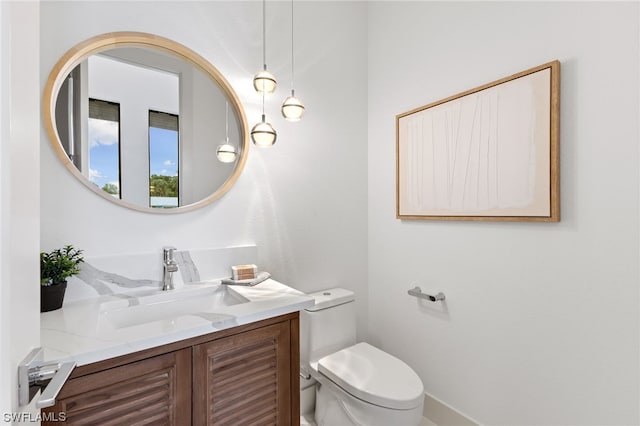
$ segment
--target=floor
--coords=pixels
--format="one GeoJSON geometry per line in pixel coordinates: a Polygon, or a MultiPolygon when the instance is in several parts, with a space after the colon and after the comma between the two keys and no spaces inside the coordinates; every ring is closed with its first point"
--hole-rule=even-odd
{"type": "MultiPolygon", "coordinates": [[[[313,415],[312,414],[305,415],[301,416],[300,421],[300,425],[303,426],[316,426],[316,425],[313,419],[313,415]]],[[[420,426],[437,426],[437,425],[428,419],[424,417],[423,416],[422,422],[421,420],[420,426]]]]}

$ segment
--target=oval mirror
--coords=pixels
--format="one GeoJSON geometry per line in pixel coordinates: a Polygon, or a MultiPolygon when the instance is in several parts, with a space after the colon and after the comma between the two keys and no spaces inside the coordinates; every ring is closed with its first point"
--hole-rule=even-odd
{"type": "Polygon", "coordinates": [[[201,207],[221,197],[235,183],[245,164],[249,147],[246,116],[238,97],[221,73],[205,59],[181,44],[156,35],[133,32],[118,32],[96,36],[73,47],[55,65],[46,83],[43,102],[43,114],[46,130],[57,154],[67,168],[86,186],[100,196],[122,206],[141,211],[161,213],[171,213],[188,211],[201,207]]]}

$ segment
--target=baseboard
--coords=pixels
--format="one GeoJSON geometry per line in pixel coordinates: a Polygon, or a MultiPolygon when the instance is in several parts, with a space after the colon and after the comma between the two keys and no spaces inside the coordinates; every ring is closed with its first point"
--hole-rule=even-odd
{"type": "Polygon", "coordinates": [[[425,393],[425,400],[423,414],[426,418],[438,426],[479,426],[480,424],[461,413],[450,406],[431,395],[425,393]]]}

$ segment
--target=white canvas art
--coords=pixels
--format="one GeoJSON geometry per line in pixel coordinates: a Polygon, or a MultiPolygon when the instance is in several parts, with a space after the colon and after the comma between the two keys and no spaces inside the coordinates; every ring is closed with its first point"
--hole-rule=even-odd
{"type": "Polygon", "coordinates": [[[502,80],[445,100],[399,115],[397,119],[397,210],[399,218],[495,220],[541,220],[554,221],[556,188],[557,172],[552,166],[556,165],[557,135],[557,117],[553,113],[558,101],[552,96],[553,69],[549,66],[502,80]]]}

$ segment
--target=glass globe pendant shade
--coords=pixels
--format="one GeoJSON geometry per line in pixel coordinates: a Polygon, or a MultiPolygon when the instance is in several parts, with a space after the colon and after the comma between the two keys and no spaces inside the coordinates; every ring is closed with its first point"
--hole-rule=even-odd
{"type": "Polygon", "coordinates": [[[256,91],[259,93],[269,94],[274,92],[277,86],[277,82],[274,75],[267,70],[265,64],[265,68],[254,76],[253,84],[256,91]]]}
{"type": "Polygon", "coordinates": [[[228,139],[227,142],[218,146],[216,153],[218,160],[223,163],[231,163],[235,161],[237,156],[237,152],[236,147],[228,143],[228,139]]]}
{"type": "Polygon", "coordinates": [[[263,113],[262,117],[262,121],[254,126],[251,131],[251,137],[254,144],[259,147],[268,147],[274,145],[276,141],[277,135],[275,130],[270,123],[265,122],[265,116],[263,113]]]}
{"type": "Polygon", "coordinates": [[[294,95],[294,91],[292,89],[291,95],[285,99],[282,105],[281,110],[283,116],[286,120],[291,121],[298,121],[302,118],[305,108],[301,100],[294,95]]]}

